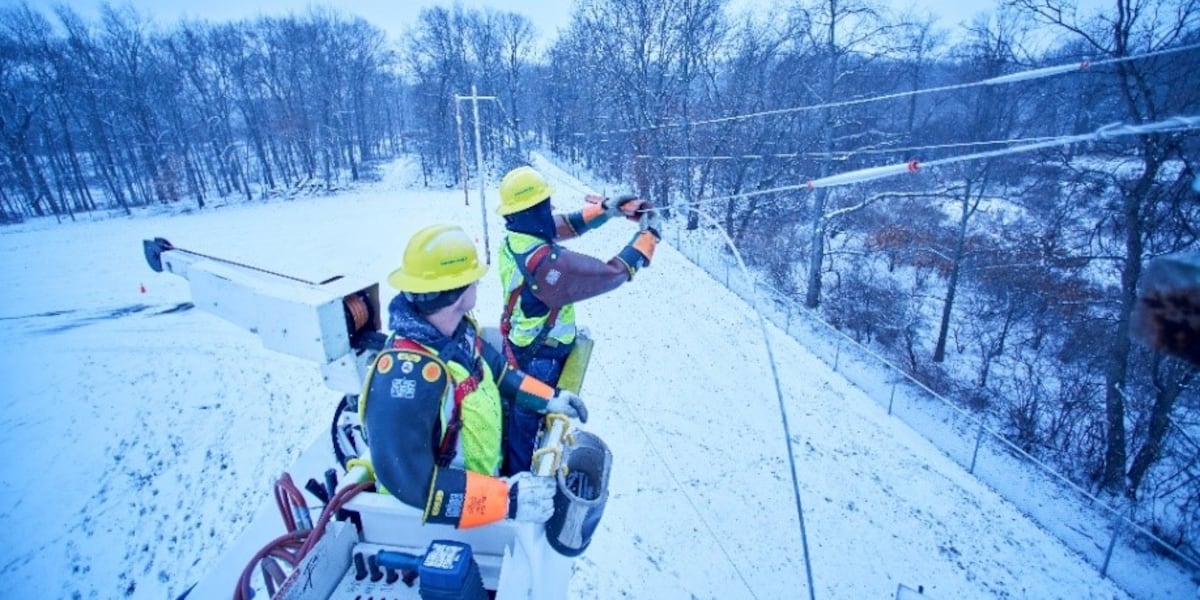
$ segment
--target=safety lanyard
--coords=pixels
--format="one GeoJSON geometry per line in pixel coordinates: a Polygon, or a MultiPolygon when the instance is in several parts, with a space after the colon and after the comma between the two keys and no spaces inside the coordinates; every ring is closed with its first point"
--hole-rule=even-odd
{"type": "Polygon", "coordinates": [[[505,244],[522,276],[522,282],[511,291],[503,312],[501,322],[501,330],[505,355],[511,367],[520,368],[521,361],[528,361],[543,343],[556,323],[561,307],[552,308],[534,340],[522,351],[519,361],[509,336],[511,329],[511,317],[526,284],[536,291],[537,286],[532,274],[548,254],[553,255],[552,245],[547,243],[542,244],[522,255],[517,254],[512,248],[510,239],[506,237],[505,244]],[[532,263],[532,267],[526,265],[526,260],[532,263]]]}
{"type": "MultiPolygon", "coordinates": [[[[467,396],[478,389],[482,372],[482,340],[476,331],[474,338],[474,366],[469,376],[460,382],[455,382],[453,374],[446,368],[447,375],[454,384],[454,405],[449,423],[446,424],[446,428],[439,445],[436,461],[440,467],[447,467],[455,458],[458,435],[462,427],[462,403],[467,396]]],[[[433,356],[429,349],[423,345],[410,339],[394,336],[391,344],[393,348],[420,352],[433,356]]]]}

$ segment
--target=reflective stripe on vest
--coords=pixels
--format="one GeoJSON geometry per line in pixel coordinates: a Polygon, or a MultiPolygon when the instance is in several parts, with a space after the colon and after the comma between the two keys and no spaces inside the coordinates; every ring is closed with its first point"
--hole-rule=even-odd
{"type": "MultiPolygon", "coordinates": [[[[441,404],[442,444],[454,443],[453,454],[448,466],[493,476],[498,475],[502,457],[501,443],[502,427],[501,401],[499,391],[493,379],[490,367],[480,356],[481,340],[477,335],[473,355],[480,368],[480,373],[476,377],[464,366],[453,360],[443,361],[451,379],[451,385],[441,404]],[[448,431],[451,426],[457,427],[458,431],[448,431]],[[459,414],[456,419],[455,410],[457,405],[459,414]]],[[[420,349],[431,355],[436,355],[429,347],[405,338],[394,337],[390,345],[395,348],[420,349]]],[[[447,449],[437,449],[440,459],[447,449]]]]}
{"type": "MultiPolygon", "coordinates": [[[[523,261],[527,260],[539,246],[546,243],[537,237],[517,232],[508,232],[507,243],[501,248],[500,255],[499,273],[504,290],[504,298],[508,299],[514,291],[527,284],[516,262],[518,258],[523,261]]],[[[524,314],[520,300],[514,303],[508,323],[510,328],[508,338],[517,347],[526,347],[535,340],[547,321],[549,314],[531,317],[524,314]]],[[[555,322],[545,338],[563,345],[574,341],[576,333],[574,303],[561,307],[555,322]]]]}

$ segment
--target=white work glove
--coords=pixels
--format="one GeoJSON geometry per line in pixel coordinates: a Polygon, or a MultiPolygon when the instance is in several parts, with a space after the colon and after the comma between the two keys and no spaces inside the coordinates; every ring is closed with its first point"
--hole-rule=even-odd
{"type": "Polygon", "coordinates": [[[508,517],[515,520],[536,523],[543,523],[550,518],[554,510],[554,498],[557,486],[555,477],[539,477],[525,470],[505,479],[508,486],[509,503],[508,508],[508,517]]]}
{"type": "Polygon", "coordinates": [[[565,415],[570,418],[575,418],[586,424],[588,414],[586,406],[580,396],[568,390],[558,389],[554,397],[547,401],[545,413],[560,413],[565,415]]]}

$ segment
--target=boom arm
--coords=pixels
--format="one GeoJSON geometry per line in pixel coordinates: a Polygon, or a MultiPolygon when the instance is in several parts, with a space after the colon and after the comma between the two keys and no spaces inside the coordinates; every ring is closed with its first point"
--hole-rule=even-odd
{"type": "Polygon", "coordinates": [[[327,386],[342,393],[359,394],[369,364],[382,344],[378,285],[337,276],[318,283],[306,281],[178,248],[162,237],[143,242],[147,262],[154,271],[172,273],[188,281],[194,305],[257,335],[266,348],[318,363],[327,386]]]}

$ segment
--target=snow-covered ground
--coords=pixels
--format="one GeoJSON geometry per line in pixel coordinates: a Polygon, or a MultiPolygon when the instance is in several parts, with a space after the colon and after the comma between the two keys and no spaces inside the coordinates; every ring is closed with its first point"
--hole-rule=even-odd
{"type": "MultiPolygon", "coordinates": [[[[186,280],[149,271],[142,257],[141,240],[161,236],[181,247],[313,281],[340,274],[381,282],[395,265],[410,234],[431,222],[457,222],[485,243],[477,197],[465,207],[461,190],[419,190],[410,164],[388,166],[381,181],[345,195],[215,208],[192,214],[144,216],[62,225],[36,222],[0,230],[0,380],[4,383],[0,523],[5,532],[0,563],[5,598],[173,598],[207,573],[222,551],[270,496],[271,483],[308,445],[325,434],[338,394],[324,387],[315,365],[267,351],[250,333],[190,308],[186,280]]],[[[666,244],[633,283],[579,306],[579,319],[598,340],[582,393],[593,415],[586,428],[605,439],[616,457],[605,518],[589,550],[576,561],[572,598],[799,598],[809,594],[779,404],[758,321],[746,304],[666,244]]],[[[893,598],[899,586],[922,587],[929,598],[1130,598],[1089,565],[791,338],[769,327],[790,426],[816,598],[893,598]]],[[[570,245],[606,259],[630,239],[634,226],[618,221],[570,245]]],[[[1132,597],[1177,598],[1195,588],[1149,571],[1132,597]]],[[[502,301],[494,267],[484,278],[476,315],[484,324],[496,322],[502,301]]],[[[583,184],[561,180],[555,202],[559,209],[573,208],[583,184]]],[[[489,209],[488,241],[494,253],[503,226],[489,209]]],[[[385,304],[394,292],[382,285],[385,304]]]]}

